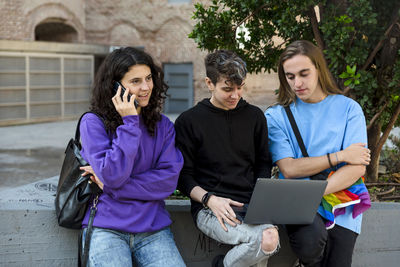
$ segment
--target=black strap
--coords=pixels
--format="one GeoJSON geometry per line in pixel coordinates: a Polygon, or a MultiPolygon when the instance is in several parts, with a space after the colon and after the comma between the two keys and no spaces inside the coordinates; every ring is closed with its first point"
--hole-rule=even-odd
{"type": "Polygon", "coordinates": [[[83,230],[82,230],[79,238],[80,245],[79,243],[79,248],[78,256],[79,254],[78,262],[78,266],[81,267],[86,267],[87,265],[89,253],[91,237],[92,237],[93,229],[93,223],[94,219],[97,209],[97,207],[96,207],[99,195],[96,195],[95,199],[93,201],[93,205],[90,209],[90,215],[85,235],[85,242],[82,254],[79,253],[80,252],[82,251],[82,234],[83,230]]]}
{"type": "MultiPolygon", "coordinates": [[[[84,247],[82,252],[82,243],[83,231],[82,229],[79,236],[78,255],[78,267],[86,267],[87,265],[89,253],[90,245],[91,238],[93,230],[93,223],[94,219],[97,209],[97,203],[99,195],[98,193],[93,200],[93,205],[90,209],[90,215],[85,236],[85,242],[84,247]]],[[[77,142],[77,146],[81,149],[80,136],[80,124],[81,120],[85,114],[90,113],[92,113],[99,117],[102,121],[105,126],[105,122],[104,120],[100,115],[95,112],[91,111],[89,111],[82,114],[77,124],[75,135],[75,142],[77,142]]]]}
{"type": "Polygon", "coordinates": [[[82,249],[82,241],[83,229],[81,229],[79,234],[78,243],[78,267],[82,267],[82,253],[81,255],[82,249]]]}
{"type": "Polygon", "coordinates": [[[300,133],[293,115],[289,106],[285,106],[284,108],[285,110],[291,125],[297,140],[300,148],[304,157],[309,157],[308,153],[307,152],[302,138],[300,133]]]}
{"type": "Polygon", "coordinates": [[[80,136],[80,124],[83,117],[85,115],[88,113],[92,113],[94,114],[101,119],[105,128],[105,122],[104,118],[97,113],[93,111],[87,111],[82,114],[78,121],[75,133],[75,139],[76,145],[77,145],[79,149],[81,149],[80,136]]]}

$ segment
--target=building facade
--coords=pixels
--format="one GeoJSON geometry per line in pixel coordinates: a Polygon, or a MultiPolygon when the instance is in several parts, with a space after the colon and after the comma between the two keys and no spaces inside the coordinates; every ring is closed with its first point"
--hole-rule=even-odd
{"type": "MultiPolygon", "coordinates": [[[[203,81],[205,75],[203,61],[206,52],[199,49],[193,40],[187,37],[192,30],[195,22],[191,19],[195,1],[185,0],[72,0],[68,1],[56,0],[0,0],[0,125],[45,120],[54,120],[75,117],[87,109],[90,92],[90,84],[97,68],[108,52],[120,46],[133,46],[142,48],[153,56],[156,62],[163,67],[170,88],[169,95],[164,112],[179,113],[195,104],[202,99],[210,95],[203,81]]],[[[249,75],[244,90],[244,98],[263,109],[275,101],[274,91],[279,85],[275,74],[249,75]]]]}

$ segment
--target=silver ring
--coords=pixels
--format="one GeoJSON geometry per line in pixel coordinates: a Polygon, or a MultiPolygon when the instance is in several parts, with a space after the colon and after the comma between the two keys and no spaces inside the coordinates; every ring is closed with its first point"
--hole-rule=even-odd
{"type": "Polygon", "coordinates": [[[229,215],[228,211],[225,211],[224,215],[227,216],[229,215]]]}

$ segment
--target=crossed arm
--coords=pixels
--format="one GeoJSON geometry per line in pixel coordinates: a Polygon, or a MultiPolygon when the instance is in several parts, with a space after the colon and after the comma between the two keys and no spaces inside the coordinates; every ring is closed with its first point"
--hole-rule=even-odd
{"type": "MultiPolygon", "coordinates": [[[[337,165],[344,162],[346,165],[340,168],[328,179],[328,184],[324,194],[333,193],[345,189],[354,183],[360,177],[365,173],[365,166],[370,163],[370,150],[362,143],[357,143],[351,145],[345,149],[334,153],[330,153],[330,158],[333,165],[337,165]]],[[[306,157],[294,159],[295,158],[284,158],[276,162],[277,165],[285,178],[295,178],[311,176],[324,170],[330,167],[327,155],[314,157],[306,157]]]]}

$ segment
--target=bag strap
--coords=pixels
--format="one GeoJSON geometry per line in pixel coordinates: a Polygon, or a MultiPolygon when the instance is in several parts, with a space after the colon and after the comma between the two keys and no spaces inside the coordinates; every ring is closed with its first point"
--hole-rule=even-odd
{"type": "MultiPolygon", "coordinates": [[[[86,267],[87,265],[89,253],[90,245],[91,238],[93,230],[93,223],[94,219],[97,209],[97,204],[100,193],[99,194],[98,192],[93,200],[93,205],[90,209],[90,214],[86,232],[85,235],[85,242],[84,247],[82,252],[82,241],[83,229],[81,232],[79,237],[78,260],[78,266],[81,267],[86,267]]],[[[100,115],[95,112],[91,111],[89,111],[82,114],[78,121],[75,134],[75,141],[77,146],[81,149],[80,134],[80,123],[84,115],[88,113],[92,113],[94,114],[101,119],[104,125],[105,125],[105,121],[104,120],[100,115]]]]}
{"type": "Polygon", "coordinates": [[[292,127],[294,133],[298,142],[300,148],[304,157],[309,157],[302,138],[300,133],[293,115],[289,106],[285,106],[284,108],[288,117],[290,123],[292,127]]]}
{"type": "MultiPolygon", "coordinates": [[[[93,201],[93,205],[90,209],[90,215],[87,228],[85,235],[85,242],[83,251],[82,256],[82,258],[80,262],[82,267],[86,267],[87,265],[89,255],[90,243],[92,235],[93,229],[93,223],[94,219],[97,209],[97,205],[99,194],[98,194],[93,201]]],[[[82,241],[79,242],[82,243],[82,241]]]]}
{"type": "Polygon", "coordinates": [[[79,233],[78,242],[78,255],[77,262],[78,260],[77,265],[78,267],[82,267],[82,243],[83,229],[81,229],[79,233]]]}
{"type": "Polygon", "coordinates": [[[105,121],[104,118],[97,113],[93,111],[86,111],[88,112],[84,112],[79,119],[76,127],[75,136],[75,142],[79,149],[81,149],[80,134],[80,124],[83,117],[85,115],[89,113],[93,113],[94,114],[101,119],[104,125],[105,125],[105,121]]]}

